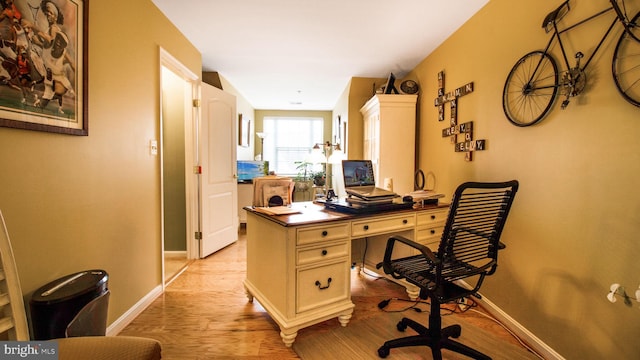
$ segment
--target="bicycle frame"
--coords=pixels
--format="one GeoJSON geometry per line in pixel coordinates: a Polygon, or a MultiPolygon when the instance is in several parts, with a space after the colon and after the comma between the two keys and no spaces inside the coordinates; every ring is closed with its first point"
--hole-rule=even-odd
{"type": "MultiPolygon", "coordinates": [[[[567,70],[571,69],[564,45],[560,35],[573,29],[602,15],[614,10],[613,6],[611,6],[568,27],[559,31],[556,18],[552,18],[553,30],[553,34],[544,50],[544,53],[549,54],[549,50],[553,44],[553,40],[557,38],[558,42],[560,46],[564,61],[567,70]]],[[[578,69],[583,72],[588,66],[604,42],[611,32],[616,23],[620,20],[616,13],[616,16],[600,40],[598,44],[582,67],[578,69]]],[[[553,12],[558,12],[562,7],[566,6],[569,12],[569,2],[568,0],[553,12]]]]}

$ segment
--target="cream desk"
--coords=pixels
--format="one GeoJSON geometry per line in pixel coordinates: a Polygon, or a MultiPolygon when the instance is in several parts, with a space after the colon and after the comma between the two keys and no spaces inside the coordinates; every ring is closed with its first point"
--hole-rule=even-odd
{"type": "MultiPolygon", "coordinates": [[[[362,215],[347,214],[326,210],[324,206],[309,202],[293,203],[293,208],[299,209],[301,213],[275,216],[265,214],[246,206],[247,214],[247,275],[244,285],[249,301],[257,299],[280,328],[280,334],[287,347],[292,345],[300,329],[337,317],[342,326],[346,326],[351,318],[354,307],[350,294],[350,272],[353,263],[382,274],[382,270],[376,270],[375,265],[382,261],[387,238],[391,235],[399,234],[431,247],[437,247],[446,219],[448,205],[432,205],[421,208],[362,215]],[[366,255],[360,248],[366,249],[366,255]]],[[[410,298],[417,298],[418,289],[405,282],[410,298]]]]}

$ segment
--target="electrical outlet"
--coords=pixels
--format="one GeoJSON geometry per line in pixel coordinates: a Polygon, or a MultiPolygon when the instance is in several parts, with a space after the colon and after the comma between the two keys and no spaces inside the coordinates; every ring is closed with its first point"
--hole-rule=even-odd
{"type": "Polygon", "coordinates": [[[617,300],[616,296],[620,297],[624,299],[624,304],[629,307],[632,307],[632,300],[637,300],[635,301],[640,302],[640,286],[635,292],[635,298],[627,294],[624,287],[617,283],[615,283],[610,286],[610,291],[607,295],[607,299],[612,303],[615,303],[617,300]]]}

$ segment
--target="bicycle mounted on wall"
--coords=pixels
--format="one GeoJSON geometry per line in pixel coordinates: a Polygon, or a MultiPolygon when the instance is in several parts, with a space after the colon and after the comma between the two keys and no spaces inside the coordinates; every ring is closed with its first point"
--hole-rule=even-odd
{"type": "Polygon", "coordinates": [[[561,105],[562,110],[567,107],[571,98],[580,95],[586,86],[586,69],[616,24],[620,23],[624,29],[619,39],[613,55],[612,64],[612,75],[617,88],[625,100],[636,106],[640,106],[640,11],[630,18],[627,13],[627,7],[624,0],[609,0],[612,6],[561,30],[558,29],[558,23],[570,9],[569,0],[565,0],[563,4],[546,16],[542,26],[548,32],[553,32],[545,49],[532,51],[518,60],[511,70],[506,80],[502,96],[504,113],[512,124],[523,127],[538,123],[549,113],[558,95],[566,96],[561,105]],[[616,16],[591,54],[581,67],[581,60],[584,56],[583,52],[577,52],[575,66],[571,67],[560,35],[595,18],[614,10],[616,16]],[[560,46],[566,70],[559,72],[557,61],[549,54],[555,38],[560,46]]]}

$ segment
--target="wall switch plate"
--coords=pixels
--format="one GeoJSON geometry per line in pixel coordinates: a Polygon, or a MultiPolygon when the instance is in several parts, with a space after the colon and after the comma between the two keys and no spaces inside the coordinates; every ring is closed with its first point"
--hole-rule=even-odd
{"type": "Polygon", "coordinates": [[[157,140],[150,140],[150,144],[149,147],[150,151],[150,155],[157,155],[158,153],[158,147],[157,140]]]}

